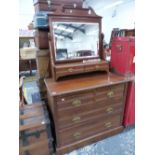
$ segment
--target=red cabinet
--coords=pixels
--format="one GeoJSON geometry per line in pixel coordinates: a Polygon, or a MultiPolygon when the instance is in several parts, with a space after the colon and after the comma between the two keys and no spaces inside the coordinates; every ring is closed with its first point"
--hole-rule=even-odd
{"type": "Polygon", "coordinates": [[[126,126],[135,124],[135,83],[133,82],[131,82],[128,87],[127,96],[126,101],[124,114],[123,125],[126,126]]]}
{"type": "MultiPolygon", "coordinates": [[[[133,36],[132,38],[126,37],[116,37],[112,39],[111,50],[111,58],[110,65],[113,70],[118,73],[123,75],[134,74],[135,74],[135,40],[133,36]]],[[[135,122],[135,83],[133,82],[131,82],[128,87],[127,96],[126,100],[124,117],[123,124],[124,126],[133,125],[135,122]]]]}
{"type": "Polygon", "coordinates": [[[135,65],[134,61],[135,51],[135,41],[134,37],[116,37],[112,39],[111,50],[111,60],[110,64],[111,68],[112,68],[117,72],[124,75],[124,74],[128,74],[135,73],[135,65]]]}

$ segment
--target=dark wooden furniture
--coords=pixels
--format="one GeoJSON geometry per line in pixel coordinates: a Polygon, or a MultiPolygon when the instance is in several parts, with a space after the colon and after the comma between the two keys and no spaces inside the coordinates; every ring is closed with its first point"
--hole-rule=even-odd
{"type": "Polygon", "coordinates": [[[77,75],[76,78],[65,78],[64,80],[57,82],[51,79],[46,79],[45,82],[47,88],[48,94],[48,105],[52,114],[54,118],[57,145],[56,150],[57,155],[62,155],[65,153],[103,139],[104,138],[110,136],[119,132],[123,130],[122,122],[124,110],[124,103],[126,95],[127,82],[131,80],[130,78],[127,79],[123,77],[112,74],[90,73],[92,74],[80,76],[77,75]]]}
{"type": "MultiPolygon", "coordinates": [[[[92,8],[85,9],[83,8],[74,8],[70,9],[63,6],[61,6],[53,13],[48,13],[49,18],[50,32],[49,43],[51,55],[51,59],[52,73],[54,80],[58,80],[59,77],[76,74],[88,72],[99,71],[109,71],[109,67],[108,63],[104,60],[103,41],[103,39],[101,31],[101,26],[102,28],[101,21],[102,17],[101,17],[97,15],[96,14],[92,8]],[[82,25],[88,24],[94,24],[98,25],[98,43],[96,44],[97,50],[97,55],[92,56],[90,57],[84,56],[71,59],[59,60],[56,59],[56,54],[57,50],[55,34],[57,35],[57,33],[55,33],[55,28],[52,23],[58,23],[56,22],[61,22],[57,25],[58,27],[61,25],[67,25],[62,23],[70,23],[66,26],[67,30],[69,26],[71,28],[76,27],[77,29],[74,30],[74,32],[79,30],[80,31],[85,31],[80,29],[82,25]],[[93,59],[99,59],[99,61],[97,61],[91,64],[87,63],[82,63],[86,60],[90,60],[93,59]],[[75,25],[72,25],[71,22],[75,24],[76,23],[81,23],[81,25],[78,29],[75,25]]],[[[62,32],[58,35],[61,35],[70,39],[72,39],[72,37],[67,35],[66,36],[64,32],[62,32]]],[[[86,51],[89,49],[86,49],[81,45],[84,49],[80,49],[86,51]]],[[[72,46],[71,43],[70,46],[72,46]]]]}
{"type": "Polygon", "coordinates": [[[48,49],[49,48],[48,39],[48,30],[36,30],[35,33],[35,43],[37,48],[42,49],[48,49]]]}
{"type": "Polygon", "coordinates": [[[36,102],[30,105],[31,104],[27,104],[27,103],[24,96],[22,88],[23,88],[23,81],[25,77],[21,77],[19,80],[19,105],[19,154],[22,155],[40,155],[38,154],[45,155],[52,155],[53,153],[53,138],[52,134],[51,125],[49,118],[48,112],[46,106],[44,102],[36,102]]]}
{"type": "Polygon", "coordinates": [[[49,0],[49,4],[47,0],[34,0],[34,1],[33,5],[34,3],[35,12],[44,11],[54,11],[56,10],[58,6],[63,5],[66,7],[71,8],[82,8],[83,4],[83,0],[49,0]]]}
{"type": "Polygon", "coordinates": [[[52,78],[45,79],[45,84],[47,89],[48,105],[50,112],[54,119],[56,142],[56,155],[62,155],[73,150],[98,141],[122,131],[123,127],[122,123],[126,93],[128,82],[132,80],[131,78],[127,78],[113,74],[109,72],[109,64],[104,59],[103,41],[104,37],[102,33],[102,18],[96,14],[92,8],[82,8],[82,0],[59,0],[48,3],[43,0],[38,0],[34,4],[36,12],[39,11],[48,11],[49,27],[50,32],[48,36],[49,38],[49,45],[51,65],[52,78]],[[92,51],[93,55],[77,54],[77,51],[92,51]],[[61,58],[57,56],[59,49],[63,49],[62,56],[61,58]],[[96,32],[91,31],[92,26],[96,32]],[[86,34],[88,38],[84,38],[84,34],[86,34]],[[75,36],[79,36],[79,38],[74,39],[75,36]],[[74,43],[79,44],[76,47],[74,43]]]}
{"type": "Polygon", "coordinates": [[[91,61],[93,62],[86,62],[82,63],[80,62],[65,64],[60,64],[53,66],[53,75],[55,75],[55,78],[56,80],[60,77],[71,75],[80,74],[91,72],[98,71],[104,71],[108,72],[109,70],[109,66],[107,62],[103,61],[93,61],[95,62],[91,61]]]}
{"type": "Polygon", "coordinates": [[[31,47],[30,40],[34,40],[34,37],[32,36],[20,36],[19,39],[19,72],[26,71],[30,71],[30,75],[32,74],[32,70],[36,70],[37,69],[36,64],[36,58],[35,60],[33,56],[33,58],[26,59],[26,58],[24,59],[23,60],[20,52],[20,49],[23,48],[25,43],[26,43],[28,47],[31,47]]]}
{"type": "Polygon", "coordinates": [[[40,102],[41,103],[38,103],[30,105],[25,105],[20,107],[20,113],[19,118],[20,124],[19,129],[20,133],[19,148],[19,154],[22,155],[28,154],[37,155],[41,154],[48,155],[52,155],[53,153],[53,140],[51,132],[50,123],[49,119],[48,118],[48,114],[45,106],[44,103],[40,102]]]}
{"type": "Polygon", "coordinates": [[[32,70],[36,70],[37,68],[36,63],[36,59],[28,59],[24,60],[26,59],[20,59],[19,57],[19,70],[20,72],[25,71],[29,71],[31,76],[32,74],[32,70]]]}

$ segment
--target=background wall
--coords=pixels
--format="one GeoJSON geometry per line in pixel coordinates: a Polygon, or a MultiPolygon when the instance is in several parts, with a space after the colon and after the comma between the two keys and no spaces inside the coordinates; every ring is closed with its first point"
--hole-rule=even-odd
{"type": "Polygon", "coordinates": [[[33,20],[34,12],[33,0],[19,0],[19,28],[22,29],[28,29],[27,27],[29,23],[33,20]]]}
{"type": "Polygon", "coordinates": [[[105,40],[108,44],[109,43],[112,29],[115,28],[123,28],[130,29],[134,28],[135,18],[134,12],[135,6],[135,1],[133,0],[122,0],[124,1],[116,0],[106,0],[108,1],[102,0],[86,0],[86,4],[90,6],[94,9],[97,14],[103,17],[102,22],[102,31],[104,32],[105,36],[105,40]],[[113,4],[117,2],[122,2],[122,3],[112,7],[113,4]]]}

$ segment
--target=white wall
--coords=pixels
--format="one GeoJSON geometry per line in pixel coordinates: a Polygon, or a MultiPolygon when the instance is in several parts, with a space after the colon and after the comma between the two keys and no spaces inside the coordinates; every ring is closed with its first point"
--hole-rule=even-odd
{"type": "Polygon", "coordinates": [[[111,0],[107,1],[101,0],[87,0],[87,5],[89,5],[94,9],[97,14],[103,17],[102,22],[102,31],[105,35],[105,40],[108,44],[110,39],[112,29],[115,28],[127,29],[131,29],[134,28],[135,18],[134,11],[135,7],[134,5],[135,1],[133,0],[124,0],[124,3],[120,4],[119,5],[112,8],[106,9],[105,7],[110,5],[111,4],[112,4],[120,0],[111,0]],[[115,15],[113,18],[112,15],[115,14],[115,15]]]}
{"type": "Polygon", "coordinates": [[[32,22],[34,14],[34,11],[33,0],[19,0],[19,28],[22,29],[28,29],[27,25],[28,26],[30,22],[32,22]]]}

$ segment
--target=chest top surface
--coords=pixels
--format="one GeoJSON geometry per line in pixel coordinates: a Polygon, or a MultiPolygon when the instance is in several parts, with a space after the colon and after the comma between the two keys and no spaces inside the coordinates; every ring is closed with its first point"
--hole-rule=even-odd
{"type": "Polygon", "coordinates": [[[95,73],[97,74],[89,74],[82,76],[78,75],[75,77],[70,78],[66,78],[61,81],[54,81],[53,79],[49,78],[50,79],[45,79],[45,84],[47,88],[47,90],[51,97],[52,96],[62,95],[64,94],[71,93],[79,91],[87,90],[95,88],[103,87],[117,84],[122,83],[124,83],[129,82],[134,80],[134,77],[127,77],[129,78],[122,76],[111,73],[107,74],[99,74],[95,73]]]}

